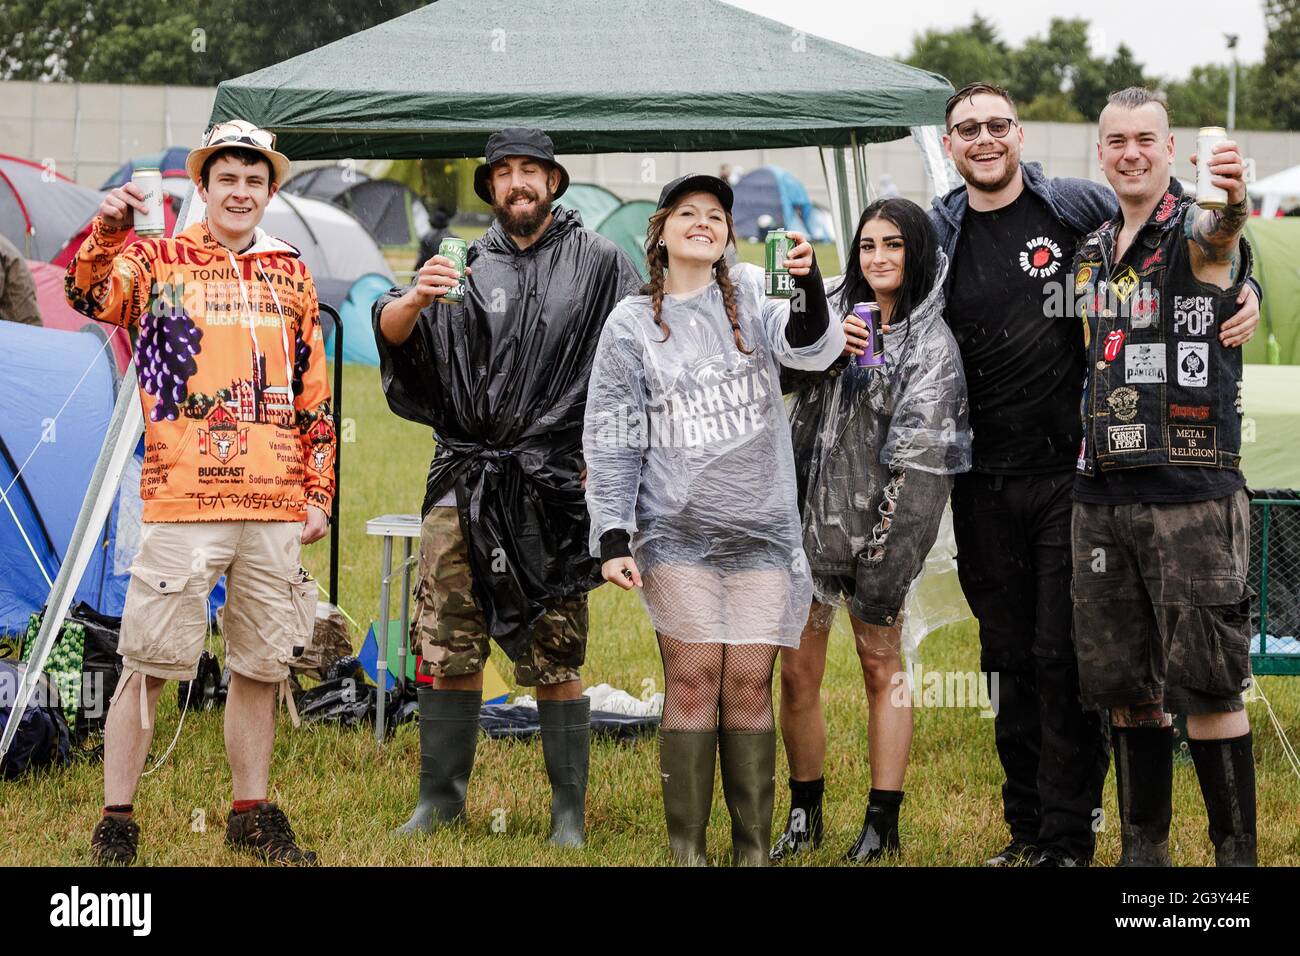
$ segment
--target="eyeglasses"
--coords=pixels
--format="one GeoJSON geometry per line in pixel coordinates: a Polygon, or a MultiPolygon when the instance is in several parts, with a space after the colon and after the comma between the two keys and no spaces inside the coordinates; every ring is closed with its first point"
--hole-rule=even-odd
{"type": "Polygon", "coordinates": [[[275,134],[267,130],[254,127],[242,121],[227,121],[212,125],[205,139],[206,146],[242,143],[268,149],[274,149],[275,134]]]}
{"type": "Polygon", "coordinates": [[[1015,120],[1007,118],[994,118],[984,122],[980,122],[973,120],[967,120],[950,128],[949,133],[956,131],[961,138],[966,141],[974,141],[980,134],[981,129],[986,127],[991,136],[1000,139],[1006,136],[1017,123],[1015,120]]]}

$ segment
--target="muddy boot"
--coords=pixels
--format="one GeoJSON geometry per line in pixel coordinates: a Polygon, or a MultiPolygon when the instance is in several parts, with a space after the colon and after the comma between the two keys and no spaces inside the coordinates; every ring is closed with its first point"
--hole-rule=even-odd
{"type": "Polygon", "coordinates": [[[451,691],[420,687],[417,692],[420,712],[419,722],[421,765],[418,803],[409,820],[395,831],[399,834],[428,833],[441,825],[457,821],[463,817],[467,786],[474,760],[478,732],[481,695],[479,691],[451,691]]]}
{"type": "Polygon", "coordinates": [[[1252,735],[1248,732],[1241,737],[1221,740],[1190,740],[1189,745],[1209,819],[1209,836],[1215,848],[1216,867],[1256,867],[1256,801],[1252,735]]]}
{"type": "Polygon", "coordinates": [[[706,866],[706,834],[712,802],[714,775],[718,745],[717,731],[660,731],[660,766],[666,822],[670,848],[675,862],[681,865],[706,866]]]}
{"type": "Polygon", "coordinates": [[[1122,851],[1118,866],[1147,867],[1172,866],[1168,853],[1168,840],[1172,812],[1173,728],[1169,728],[1112,728],[1112,735],[1116,773],[1117,799],[1120,815],[1122,851]]]}
{"type": "Polygon", "coordinates": [[[585,802],[588,774],[590,726],[590,699],[583,696],[574,700],[539,700],[538,705],[544,760],[552,791],[550,843],[564,847],[579,847],[585,843],[585,802]]]}
{"type": "Polygon", "coordinates": [[[743,866],[768,866],[775,791],[775,730],[760,731],[722,731],[719,736],[719,751],[724,795],[732,822],[733,863],[743,866]]]}

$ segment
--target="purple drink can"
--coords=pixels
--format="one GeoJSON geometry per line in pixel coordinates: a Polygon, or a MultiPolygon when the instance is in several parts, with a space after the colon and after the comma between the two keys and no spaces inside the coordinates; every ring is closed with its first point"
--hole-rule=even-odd
{"type": "Polygon", "coordinates": [[[865,302],[854,304],[853,314],[865,323],[868,346],[864,354],[855,356],[856,365],[860,367],[881,367],[885,365],[884,335],[881,326],[881,311],[877,302],[865,302]]]}

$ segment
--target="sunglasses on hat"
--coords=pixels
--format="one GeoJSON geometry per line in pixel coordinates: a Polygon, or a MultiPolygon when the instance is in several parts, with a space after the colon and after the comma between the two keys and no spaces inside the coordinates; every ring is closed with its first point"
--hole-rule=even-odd
{"type": "Polygon", "coordinates": [[[205,146],[228,145],[247,145],[268,149],[274,149],[276,135],[270,131],[236,121],[227,121],[215,124],[209,129],[205,137],[205,146]]]}

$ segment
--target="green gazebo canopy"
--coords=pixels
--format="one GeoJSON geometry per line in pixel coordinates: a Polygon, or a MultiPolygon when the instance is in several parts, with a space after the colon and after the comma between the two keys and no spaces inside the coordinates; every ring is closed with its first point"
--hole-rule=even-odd
{"type": "Polygon", "coordinates": [[[211,119],[243,118],[278,133],[278,147],[293,159],[459,157],[481,155],[488,133],[507,126],[536,126],[548,131],[560,153],[720,150],[808,146],[845,147],[902,138],[912,126],[940,124],[951,85],[942,77],[810,35],[715,0],[440,0],[423,8],[260,71],[221,83],[211,119]]]}

